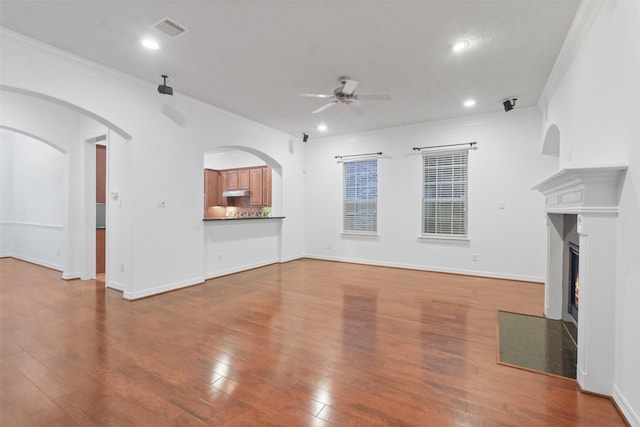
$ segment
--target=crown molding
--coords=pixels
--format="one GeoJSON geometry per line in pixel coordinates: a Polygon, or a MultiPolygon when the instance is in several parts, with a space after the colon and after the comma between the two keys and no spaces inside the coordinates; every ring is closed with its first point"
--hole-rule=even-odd
{"type": "Polygon", "coordinates": [[[541,109],[545,107],[545,101],[554,95],[560,83],[571,65],[583,42],[590,30],[593,23],[600,12],[605,2],[604,0],[583,0],[580,4],[557,58],[538,101],[538,105],[541,109]]]}

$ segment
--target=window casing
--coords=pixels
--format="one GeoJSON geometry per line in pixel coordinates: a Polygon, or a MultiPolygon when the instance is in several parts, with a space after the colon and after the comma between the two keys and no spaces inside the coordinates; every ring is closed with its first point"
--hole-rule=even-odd
{"type": "Polygon", "coordinates": [[[423,193],[422,216],[422,237],[441,237],[466,238],[468,233],[467,228],[468,217],[467,213],[468,197],[468,150],[460,150],[436,153],[424,153],[423,158],[423,193]]]}
{"type": "Polygon", "coordinates": [[[344,186],[343,191],[343,232],[349,234],[377,234],[377,159],[372,160],[363,160],[344,162],[343,167],[344,186]]]}

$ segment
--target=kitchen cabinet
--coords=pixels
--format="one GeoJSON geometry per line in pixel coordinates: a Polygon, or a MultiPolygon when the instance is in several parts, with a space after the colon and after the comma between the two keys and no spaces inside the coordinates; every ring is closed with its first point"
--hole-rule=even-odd
{"type": "MultiPolygon", "coordinates": [[[[204,203],[205,217],[211,217],[212,213],[207,213],[207,209],[213,206],[223,207],[232,206],[243,209],[248,208],[253,208],[270,207],[272,199],[271,196],[271,169],[268,165],[242,168],[222,170],[204,169],[204,203]],[[236,190],[249,190],[249,196],[223,197],[224,191],[234,191],[236,190]]],[[[212,212],[220,209],[214,208],[212,212]]]]}
{"type": "Polygon", "coordinates": [[[250,201],[251,206],[270,207],[271,205],[271,168],[267,166],[264,167],[252,168],[250,172],[251,176],[250,201]]]}
{"type": "Polygon", "coordinates": [[[204,208],[207,209],[207,207],[219,205],[220,193],[219,184],[220,186],[220,172],[215,170],[209,169],[205,169],[204,181],[205,195],[205,204],[204,208]]]}
{"type": "Polygon", "coordinates": [[[237,169],[233,170],[227,170],[227,186],[226,190],[250,190],[250,169],[237,169]]]}
{"type": "Polygon", "coordinates": [[[250,170],[250,206],[263,206],[264,200],[264,190],[263,186],[264,174],[263,175],[264,168],[255,168],[250,170]]]}
{"type": "Polygon", "coordinates": [[[267,166],[263,168],[263,200],[262,206],[268,207],[272,207],[272,171],[271,167],[267,166]]]}
{"type": "Polygon", "coordinates": [[[221,206],[227,206],[228,202],[227,198],[222,195],[222,193],[228,189],[228,172],[226,171],[220,171],[219,180],[218,200],[218,204],[221,206]]]}

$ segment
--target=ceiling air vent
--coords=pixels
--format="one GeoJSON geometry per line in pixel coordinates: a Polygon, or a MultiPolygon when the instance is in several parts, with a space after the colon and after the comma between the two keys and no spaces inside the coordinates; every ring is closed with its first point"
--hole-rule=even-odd
{"type": "Polygon", "coordinates": [[[153,25],[151,27],[157,30],[172,38],[175,38],[188,31],[188,30],[176,22],[167,17],[165,17],[153,25]]]}

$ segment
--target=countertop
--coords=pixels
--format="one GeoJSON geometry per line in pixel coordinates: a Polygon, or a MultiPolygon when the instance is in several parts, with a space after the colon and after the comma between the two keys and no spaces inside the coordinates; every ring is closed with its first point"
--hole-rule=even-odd
{"type": "Polygon", "coordinates": [[[279,219],[283,219],[286,217],[282,216],[273,216],[269,217],[230,217],[208,218],[203,218],[203,221],[229,221],[250,220],[262,220],[279,219]]]}

